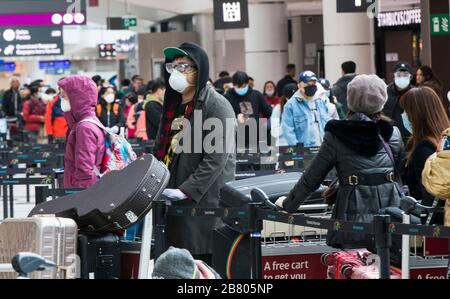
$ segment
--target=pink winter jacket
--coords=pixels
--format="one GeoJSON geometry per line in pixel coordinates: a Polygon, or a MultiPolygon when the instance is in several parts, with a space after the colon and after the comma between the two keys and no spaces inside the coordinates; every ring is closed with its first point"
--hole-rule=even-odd
{"type": "Polygon", "coordinates": [[[87,122],[80,123],[81,120],[88,118],[96,118],[95,110],[97,102],[97,88],[95,83],[89,78],[85,76],[71,76],[62,80],[58,83],[59,87],[66,91],[70,101],[71,107],[71,111],[64,114],[70,130],[67,140],[65,152],[65,161],[64,184],[64,188],[88,188],[95,184],[98,180],[94,170],[95,165],[100,171],[105,149],[105,134],[97,125],[87,122]]]}

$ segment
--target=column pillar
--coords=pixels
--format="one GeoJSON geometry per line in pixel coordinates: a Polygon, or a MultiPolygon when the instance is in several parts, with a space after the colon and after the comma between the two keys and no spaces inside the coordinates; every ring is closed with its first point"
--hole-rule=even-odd
{"type": "Polygon", "coordinates": [[[337,1],[327,1],[326,5],[323,5],[324,39],[325,63],[325,70],[326,78],[330,80],[334,83],[341,77],[341,65],[344,61],[353,60],[357,65],[357,73],[362,74],[368,74],[375,73],[375,61],[374,32],[373,28],[374,20],[369,18],[366,13],[337,13],[337,1]]]}
{"type": "MultiPolygon", "coordinates": [[[[285,2],[272,2],[270,3],[255,3],[249,4],[249,28],[245,29],[245,44],[246,72],[255,79],[255,88],[262,90],[264,83],[269,80],[277,81],[285,75],[285,67],[288,63],[288,19],[285,2]]],[[[227,59],[233,59],[231,56],[227,59]]]]}
{"type": "Polygon", "coordinates": [[[194,31],[198,33],[200,46],[207,52],[209,58],[210,70],[210,77],[214,80],[217,76],[215,68],[216,53],[215,48],[215,40],[214,19],[213,14],[198,14],[200,15],[195,15],[193,19],[193,23],[194,31]]]}

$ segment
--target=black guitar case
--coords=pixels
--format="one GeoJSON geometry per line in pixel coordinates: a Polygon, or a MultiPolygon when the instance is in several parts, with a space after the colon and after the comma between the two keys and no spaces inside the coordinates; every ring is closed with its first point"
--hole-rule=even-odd
{"type": "Polygon", "coordinates": [[[135,224],[144,218],[151,208],[152,201],[160,196],[168,183],[170,175],[166,166],[151,155],[146,155],[139,158],[123,170],[111,172],[106,175],[92,187],[84,191],[52,200],[38,205],[30,212],[29,217],[40,214],[53,214],[59,217],[70,218],[76,221],[80,230],[86,232],[94,232],[105,233],[125,229],[135,224]]]}

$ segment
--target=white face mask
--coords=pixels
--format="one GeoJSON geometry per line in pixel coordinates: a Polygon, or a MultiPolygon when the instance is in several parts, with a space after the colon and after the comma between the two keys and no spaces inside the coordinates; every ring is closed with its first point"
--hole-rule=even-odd
{"type": "Polygon", "coordinates": [[[65,99],[62,99],[61,102],[61,108],[63,112],[69,112],[71,111],[71,107],[70,102],[65,99]]]}
{"type": "Polygon", "coordinates": [[[411,79],[410,77],[395,77],[395,85],[400,89],[405,89],[410,85],[411,79]]]}
{"type": "Polygon", "coordinates": [[[173,70],[173,72],[170,77],[169,82],[170,86],[176,91],[182,94],[190,85],[187,79],[183,74],[176,70],[173,70]]]}
{"type": "Polygon", "coordinates": [[[107,103],[113,103],[115,101],[115,97],[114,94],[107,94],[104,98],[107,103]]]}
{"type": "Polygon", "coordinates": [[[51,100],[53,99],[54,95],[44,94],[41,98],[42,101],[46,104],[51,100]]]}

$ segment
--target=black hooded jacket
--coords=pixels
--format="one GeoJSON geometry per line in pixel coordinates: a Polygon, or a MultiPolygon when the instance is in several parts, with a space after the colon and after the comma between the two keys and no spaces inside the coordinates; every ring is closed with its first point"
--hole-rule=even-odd
{"type": "MultiPolygon", "coordinates": [[[[197,79],[196,90],[193,102],[194,111],[189,118],[191,129],[191,153],[183,152],[174,154],[173,159],[169,167],[171,176],[167,188],[180,190],[187,195],[188,199],[174,204],[175,205],[203,207],[219,207],[219,190],[228,182],[234,180],[235,166],[235,159],[234,150],[210,153],[205,151],[202,144],[194,144],[196,134],[200,134],[202,143],[211,131],[206,129],[199,132],[196,127],[202,128],[207,120],[211,118],[220,120],[223,125],[223,137],[231,133],[231,142],[235,137],[235,118],[233,109],[227,100],[212,87],[207,86],[207,81],[209,77],[209,66],[208,57],[205,51],[197,45],[192,43],[185,43],[178,47],[185,51],[194,62],[197,68],[197,79]],[[232,119],[234,127],[227,129],[226,121],[232,119]],[[192,147],[200,146],[200,153],[192,147]],[[198,117],[198,112],[202,112],[202,117],[198,117]]],[[[168,216],[166,224],[166,245],[188,249],[193,255],[206,254],[212,254],[212,238],[213,230],[220,224],[217,219],[209,218],[185,217],[174,217],[168,216]]],[[[160,151],[167,145],[162,144],[167,136],[167,128],[171,128],[168,120],[180,111],[182,96],[168,84],[166,89],[162,117],[156,149],[160,151]]],[[[215,140],[215,145],[225,145],[228,140],[215,140]]],[[[166,70],[165,75],[166,82],[170,82],[170,75],[166,70]]],[[[184,143],[184,135],[179,144],[184,143]]]]}
{"type": "MultiPolygon", "coordinates": [[[[379,213],[380,209],[388,207],[399,207],[401,196],[400,188],[396,182],[386,181],[378,185],[368,185],[364,184],[348,185],[349,177],[354,176],[363,177],[386,176],[394,171],[394,166],[380,140],[379,135],[391,146],[392,151],[397,158],[403,155],[403,143],[398,129],[383,121],[374,122],[363,114],[353,114],[348,121],[331,121],[327,124],[325,137],[319,152],[298,183],[290,193],[283,206],[288,212],[296,212],[298,208],[321,184],[329,172],[335,167],[340,181],[340,186],[337,196],[336,204],[333,209],[332,219],[367,223],[373,221],[373,216],[379,213]]],[[[370,245],[367,235],[351,234],[333,231],[328,231],[327,244],[339,248],[362,248],[370,245]]]]}

